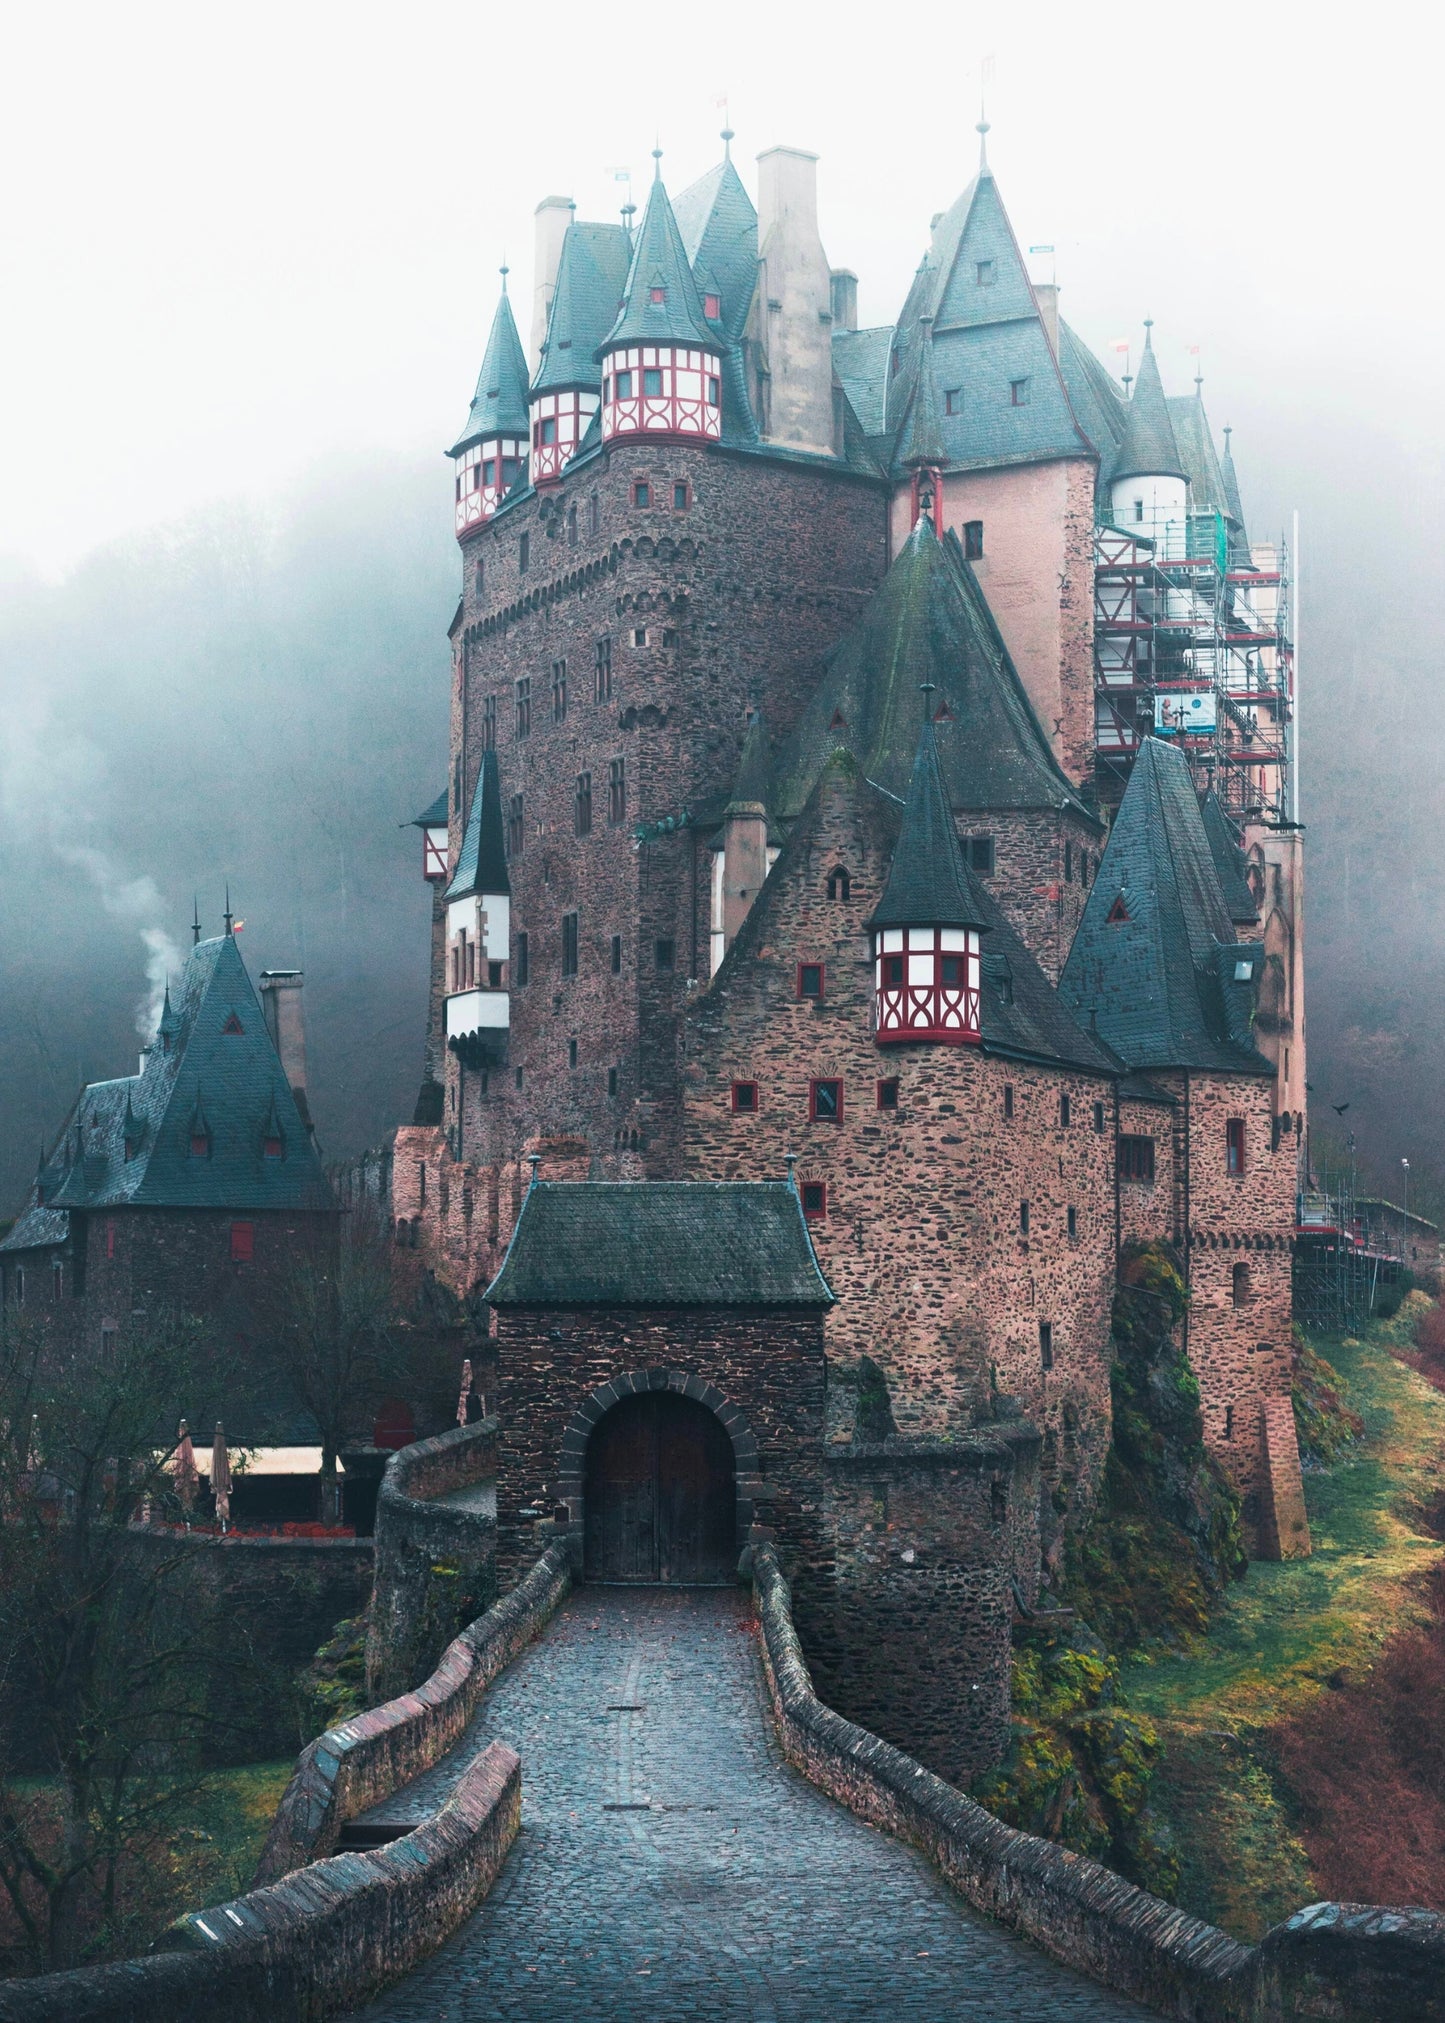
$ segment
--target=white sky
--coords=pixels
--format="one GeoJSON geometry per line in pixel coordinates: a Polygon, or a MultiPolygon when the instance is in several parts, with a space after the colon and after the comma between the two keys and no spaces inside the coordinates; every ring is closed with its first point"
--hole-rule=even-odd
{"type": "Polygon", "coordinates": [[[505,249],[525,337],[534,204],[549,191],[576,196],[583,215],[612,215],[621,193],[607,169],[629,163],[642,183],[656,134],[674,191],[715,160],[724,93],[746,181],[757,151],[780,140],[819,152],[823,234],[832,262],[859,270],[863,322],[891,319],[922,249],[931,217],[973,172],[980,58],[993,53],[990,154],[1020,240],[1055,244],[1064,313],[1100,348],[1150,314],[1169,390],[1186,391],[1198,343],[1213,422],[1233,421],[1247,489],[1282,513],[1310,483],[1281,465],[1284,446],[1324,434],[1337,419],[1438,461],[1440,30],[1424,6],[1221,5],[1147,9],[1049,4],[822,8],[785,0],[716,7],[464,6],[445,0],[381,9],[369,0],[259,0],[244,9],[188,4],[38,5],[8,16],[0,90],[0,549],[59,575],[86,549],[239,491],[266,498],[321,461],[358,448],[441,452],[466,414],[505,249]]]}

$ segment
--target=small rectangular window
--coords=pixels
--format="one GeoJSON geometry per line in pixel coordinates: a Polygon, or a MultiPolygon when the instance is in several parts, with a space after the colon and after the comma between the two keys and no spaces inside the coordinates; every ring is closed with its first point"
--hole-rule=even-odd
{"type": "Polygon", "coordinates": [[[568,508],[567,523],[567,541],[569,546],[576,546],[578,542],[578,514],[575,502],[568,508]]]}
{"type": "Polygon", "coordinates": [[[719,320],[721,315],[720,300],[720,295],[714,292],[704,293],[703,310],[705,319],[712,321],[719,320]]]}
{"type": "Polygon", "coordinates": [[[635,628],[632,635],[632,642],[635,648],[646,648],[648,641],[648,636],[646,628],[635,628]]]}
{"type": "Polygon", "coordinates": [[[1059,1098],[1059,1123],[1061,1127],[1067,1128],[1071,1121],[1071,1100],[1069,1094],[1061,1091],[1059,1098]]]}
{"type": "Polygon", "coordinates": [[[590,771],[577,775],[574,800],[574,832],[579,838],[590,834],[592,823],[592,778],[590,771]]]}
{"type": "Polygon", "coordinates": [[[679,644],[680,635],[678,628],[664,628],[662,632],[662,644],[664,648],[676,648],[679,644]]]}
{"type": "Polygon", "coordinates": [[[615,375],[615,398],[619,401],[632,398],[633,390],[633,373],[629,370],[619,370],[615,375]]]}
{"type": "Polygon", "coordinates": [[[524,574],[528,572],[530,559],[530,533],[523,532],[519,540],[519,573],[524,574]]]}
{"type": "Polygon", "coordinates": [[[970,560],[982,559],[984,552],[984,526],[981,520],[965,522],[963,530],[965,557],[970,560]]]}
{"type": "Polygon", "coordinates": [[[1010,390],[1011,406],[1019,407],[1029,404],[1030,396],[1030,381],[1028,377],[1010,381],[1010,390]]]}
{"type": "Polygon", "coordinates": [[[569,1070],[575,1070],[578,1065],[578,1041],[574,1038],[570,1038],[568,1042],[568,1064],[569,1070]]]}
{"type": "Polygon", "coordinates": [[[624,822],[626,811],[625,759],[619,758],[609,761],[608,802],[608,819],[611,824],[616,825],[624,822]]]}
{"type": "Polygon", "coordinates": [[[508,805],[507,832],[506,844],[508,857],[517,858],[523,854],[525,840],[524,797],[520,792],[510,797],[508,805]]]}
{"type": "Polygon", "coordinates": [[[588,532],[590,537],[596,537],[600,531],[600,503],[599,496],[595,493],[588,499],[588,532]]]}
{"type": "Polygon", "coordinates": [[[991,286],[995,284],[996,275],[995,262],[991,259],[977,260],[975,264],[976,276],[976,284],[982,286],[991,286]]]}
{"type": "Polygon", "coordinates": [[[1003,1091],[1003,1112],[1005,1119],[1012,1119],[1015,1111],[1015,1093],[1013,1085],[1005,1085],[1003,1091]]]}
{"type": "Polygon", "coordinates": [[[477,596],[483,593],[485,579],[485,566],[484,559],[478,559],[475,564],[474,579],[474,589],[477,596]]]}
{"type": "Polygon", "coordinates": [[[675,969],[675,942],[670,938],[658,938],[655,942],[655,964],[658,972],[669,972],[675,969]]]}
{"type": "Polygon", "coordinates": [[[1226,1132],[1226,1170],[1230,1176],[1242,1176],[1245,1171],[1245,1120],[1241,1118],[1227,1119],[1226,1132]]]}
{"type": "Polygon", "coordinates": [[[1028,1236],[1030,1229],[1030,1201],[1022,1200],[1019,1205],[1019,1233],[1023,1236],[1028,1236]]]}
{"type": "Polygon", "coordinates": [[[597,641],[595,651],[595,702],[604,703],[612,698],[612,639],[608,636],[597,641]]]}
{"type": "Polygon", "coordinates": [[[564,977],[575,977],[578,972],[578,913],[570,912],[562,916],[561,930],[562,942],[561,972],[564,977]]]}
{"type": "Polygon", "coordinates": [[[673,488],[673,504],[675,509],[680,511],[688,509],[689,504],[689,489],[686,481],[675,481],[673,488]]]}
{"type": "Polygon", "coordinates": [[[1147,1183],[1153,1183],[1155,1176],[1155,1141],[1150,1137],[1132,1134],[1121,1134],[1118,1139],[1118,1172],[1120,1180],[1147,1183]]]}
{"type": "Polygon", "coordinates": [[[514,684],[515,709],[516,713],[516,736],[521,740],[530,734],[532,722],[531,689],[531,677],[520,677],[514,684]]]}
{"type": "Polygon", "coordinates": [[[1074,869],[1072,844],[1066,841],[1064,845],[1064,881],[1070,883],[1074,881],[1074,869]]]}
{"type": "Polygon", "coordinates": [[[513,965],[515,983],[520,987],[525,987],[529,981],[529,937],[524,931],[517,935],[515,960],[513,965]]]}
{"type": "Polygon", "coordinates": [[[612,935],[610,946],[610,970],[613,975],[620,975],[622,967],[622,939],[620,935],[612,935]]]}
{"type": "Polygon", "coordinates": [[[619,1071],[617,1066],[613,1065],[608,1068],[608,1098],[613,1099],[617,1098],[619,1085],[619,1071]]]}
{"type": "Polygon", "coordinates": [[[1096,1101],[1092,1107],[1093,1128],[1096,1133],[1102,1134],[1106,1127],[1106,1117],[1105,1106],[1102,1101],[1096,1101]]]}
{"type": "Polygon", "coordinates": [[[735,1113],[753,1114],[759,1110],[759,1085],[754,1081],[734,1081],[731,1090],[732,1108],[735,1113]]]}
{"type": "Polygon", "coordinates": [[[990,836],[974,836],[966,839],[969,868],[983,875],[992,876],[995,868],[995,856],[994,839],[990,836]]]}
{"type": "Polygon", "coordinates": [[[841,1121],[843,1107],[843,1085],[838,1079],[814,1080],[810,1083],[810,1117],[816,1121],[841,1121]]]}
{"type": "Polygon", "coordinates": [[[544,417],[539,420],[537,440],[540,445],[550,446],[555,445],[557,438],[557,426],[555,417],[544,417]]]}
{"type": "Polygon", "coordinates": [[[567,713],[567,665],[564,658],[553,663],[552,674],[552,698],[554,723],[560,724],[565,721],[567,713]]]}
{"type": "Polygon", "coordinates": [[[633,506],[640,508],[647,508],[650,504],[650,483],[645,480],[638,480],[633,483],[632,494],[633,506]]]}
{"type": "Polygon", "coordinates": [[[1052,1323],[1041,1320],[1038,1324],[1041,1366],[1044,1371],[1052,1369],[1054,1361],[1052,1323]]]}
{"type": "Polygon", "coordinates": [[[1077,1237],[1078,1229],[1078,1218],[1076,1206],[1070,1205],[1067,1209],[1067,1234],[1070,1239],[1077,1237]]]}
{"type": "Polygon", "coordinates": [[[495,749],[497,740],[497,723],[498,719],[497,700],[496,696],[486,696],[483,701],[482,730],[482,743],[484,749],[495,749]]]}
{"type": "Polygon", "coordinates": [[[827,1183],[816,1181],[804,1181],[801,1190],[803,1212],[806,1219],[815,1220],[825,1218],[827,1211],[827,1183]]]}
{"type": "Polygon", "coordinates": [[[233,1222],[230,1229],[230,1254],[232,1263],[249,1263],[253,1261],[254,1251],[254,1226],[249,1222],[233,1222]]]}
{"type": "Polygon", "coordinates": [[[894,1077],[880,1080],[877,1084],[877,1109],[882,1110],[896,1110],[899,1106],[899,1079],[894,1077]]]}
{"type": "Polygon", "coordinates": [[[822,964],[800,963],[797,972],[797,996],[801,999],[817,1000],[823,998],[825,982],[825,968],[822,964]]]}
{"type": "Polygon", "coordinates": [[[709,375],[707,383],[707,405],[711,408],[716,409],[720,407],[720,378],[715,375],[709,375]]]}
{"type": "Polygon", "coordinates": [[[643,368],[643,397],[658,398],[663,395],[663,375],[660,368],[643,368]]]}
{"type": "Polygon", "coordinates": [[[107,1220],[105,1227],[105,1255],[108,1260],[113,1260],[116,1253],[116,1223],[112,1220],[107,1220]]]}
{"type": "Polygon", "coordinates": [[[945,390],[944,398],[945,402],[945,413],[950,416],[962,413],[963,399],[963,390],[959,388],[950,388],[945,390]]]}

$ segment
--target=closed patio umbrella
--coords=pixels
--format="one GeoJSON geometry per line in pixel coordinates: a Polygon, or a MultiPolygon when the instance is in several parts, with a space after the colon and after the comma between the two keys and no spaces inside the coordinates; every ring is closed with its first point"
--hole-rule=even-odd
{"type": "Polygon", "coordinates": [[[229,1520],[232,1477],[227,1446],[221,1422],[217,1421],[211,1459],[211,1485],[214,1497],[216,1516],[223,1530],[227,1528],[229,1520]]]}
{"type": "Polygon", "coordinates": [[[190,1515],[198,1484],[198,1474],[193,1447],[186,1419],[181,1419],[178,1430],[178,1442],[171,1461],[171,1468],[176,1492],[189,1527],[190,1515]]]}

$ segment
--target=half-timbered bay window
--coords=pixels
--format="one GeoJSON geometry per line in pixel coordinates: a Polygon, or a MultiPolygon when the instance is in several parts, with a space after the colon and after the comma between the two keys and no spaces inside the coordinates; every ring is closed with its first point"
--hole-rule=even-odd
{"type": "Polygon", "coordinates": [[[882,929],[875,936],[875,1037],[880,1045],[915,1040],[976,1043],[980,1040],[980,936],[973,928],[903,927],[882,929]]]}
{"type": "Polygon", "coordinates": [[[635,435],[679,436],[716,440],[721,432],[720,363],[716,353],[678,345],[630,345],[611,352],[604,363],[602,429],[604,440],[635,435]]]}
{"type": "Polygon", "coordinates": [[[597,391],[574,388],[534,395],[531,407],[532,440],[529,473],[533,485],[542,485],[558,480],[575,454],[600,401],[597,391]]]}

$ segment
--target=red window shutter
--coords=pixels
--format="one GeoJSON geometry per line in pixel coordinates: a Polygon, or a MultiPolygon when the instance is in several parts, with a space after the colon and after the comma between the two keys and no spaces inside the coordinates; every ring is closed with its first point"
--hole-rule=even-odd
{"type": "Polygon", "coordinates": [[[249,1263],[253,1261],[254,1251],[254,1226],[249,1222],[236,1222],[231,1225],[231,1261],[237,1263],[249,1263]]]}

